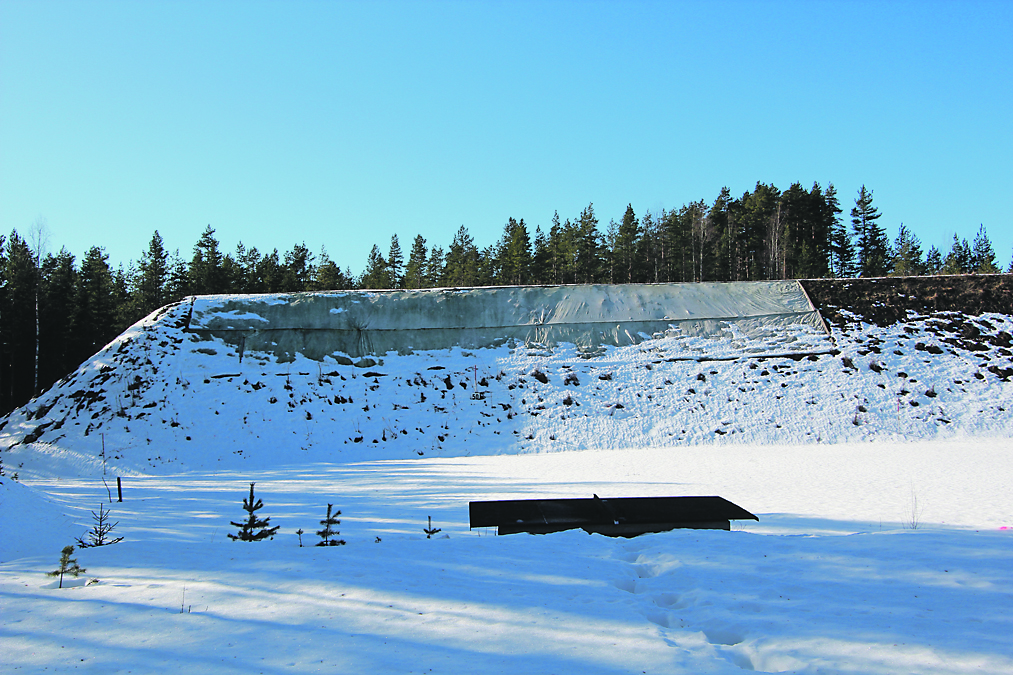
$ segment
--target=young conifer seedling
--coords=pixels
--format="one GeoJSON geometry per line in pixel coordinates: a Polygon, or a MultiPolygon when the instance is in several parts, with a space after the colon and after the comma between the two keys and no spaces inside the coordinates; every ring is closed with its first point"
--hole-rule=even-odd
{"type": "Polygon", "coordinates": [[[342,511],[338,510],[332,513],[333,504],[328,504],[326,518],[319,523],[325,527],[316,533],[320,536],[322,541],[315,544],[318,546],[335,546],[347,544],[344,540],[336,539],[336,535],[340,534],[338,530],[332,529],[332,526],[340,524],[340,520],[336,517],[340,515],[342,511]]]}
{"type": "Polygon", "coordinates": [[[73,546],[67,545],[62,550],[60,562],[60,567],[53,571],[47,573],[47,576],[55,577],[60,576],[59,588],[62,588],[62,582],[65,574],[76,577],[86,572],[86,569],[80,567],[75,559],[70,557],[74,550],[73,546]]]}
{"type": "Polygon", "coordinates": [[[269,518],[260,519],[256,516],[255,512],[263,507],[263,501],[254,498],[254,487],[255,483],[251,482],[249,498],[243,500],[243,508],[248,514],[248,519],[244,522],[234,522],[230,521],[232,525],[240,528],[237,534],[228,533],[228,537],[233,540],[248,541],[259,541],[266,538],[272,538],[281,526],[269,527],[269,518]]]}
{"type": "Polygon", "coordinates": [[[119,523],[109,523],[110,511],[104,511],[103,505],[100,502],[100,510],[98,514],[91,512],[95,523],[92,528],[87,534],[89,540],[85,541],[83,537],[76,539],[80,548],[94,547],[108,545],[120,542],[125,538],[121,536],[113,538],[109,537],[110,533],[119,523]]]}

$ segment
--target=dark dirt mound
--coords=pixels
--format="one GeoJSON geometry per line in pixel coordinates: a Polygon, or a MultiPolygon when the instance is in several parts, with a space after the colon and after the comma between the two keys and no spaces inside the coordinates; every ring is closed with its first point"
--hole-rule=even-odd
{"type": "MultiPolygon", "coordinates": [[[[883,327],[909,321],[908,311],[914,311],[921,317],[919,329],[935,335],[939,343],[971,352],[991,352],[1008,361],[1013,355],[1013,336],[979,316],[985,313],[1013,314],[1013,275],[968,275],[863,279],[807,280],[800,281],[825,319],[837,329],[844,329],[860,320],[883,327]]],[[[1005,364],[991,364],[987,369],[1007,381],[1013,376],[1013,369],[1005,364]]],[[[929,353],[942,353],[939,344],[918,342],[914,348],[929,353]]]]}
{"type": "Polygon", "coordinates": [[[881,326],[888,326],[906,319],[910,310],[923,315],[936,316],[953,312],[972,316],[990,312],[1013,315],[1013,274],[988,275],[933,276],[861,279],[835,279],[801,280],[802,285],[826,321],[837,327],[849,322],[849,318],[840,314],[841,310],[857,315],[867,322],[881,326]]]}

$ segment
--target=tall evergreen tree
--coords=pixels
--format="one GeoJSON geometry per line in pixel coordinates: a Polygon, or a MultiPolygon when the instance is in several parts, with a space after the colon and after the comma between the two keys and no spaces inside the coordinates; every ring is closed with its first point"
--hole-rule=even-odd
{"type": "Polygon", "coordinates": [[[753,191],[744,193],[742,198],[741,233],[741,251],[740,258],[743,262],[745,280],[764,280],[776,277],[776,271],[770,266],[772,257],[769,251],[769,233],[780,229],[777,220],[780,197],[780,192],[775,186],[757,182],[753,191]]]}
{"type": "Polygon", "coordinates": [[[190,292],[190,285],[187,265],[177,248],[170,257],[168,263],[167,302],[178,302],[190,292]]]}
{"type": "Polygon", "coordinates": [[[188,271],[190,286],[190,294],[199,295],[221,293],[227,290],[225,286],[221,268],[222,262],[222,255],[219,250],[219,241],[214,237],[215,231],[209,224],[194,247],[193,257],[188,271]]]}
{"type": "Polygon", "coordinates": [[[575,283],[590,284],[599,282],[602,264],[601,255],[601,235],[597,228],[599,222],[593,208],[593,203],[589,203],[588,207],[583,209],[578,220],[575,224],[574,239],[575,258],[574,263],[575,283]]]}
{"type": "Polygon", "coordinates": [[[899,276],[918,276],[925,273],[925,264],[923,259],[920,241],[905,225],[901,223],[893,248],[892,275],[899,276]]]}
{"type": "Polygon", "coordinates": [[[966,239],[961,239],[955,234],[954,234],[950,252],[946,255],[941,272],[945,274],[953,275],[970,273],[973,269],[973,258],[972,251],[966,239]]]}
{"type": "Polygon", "coordinates": [[[842,212],[834,185],[830,182],[824,194],[825,207],[824,218],[829,229],[829,239],[828,264],[830,275],[834,277],[841,278],[854,276],[856,272],[856,254],[850,233],[839,217],[842,212]]]}
{"type": "Polygon", "coordinates": [[[5,254],[2,260],[3,302],[0,313],[0,382],[3,386],[0,392],[0,410],[6,412],[28,401],[34,396],[36,332],[35,311],[38,276],[34,256],[26,241],[14,230],[7,239],[5,254]]]}
{"type": "Polygon", "coordinates": [[[996,264],[996,255],[983,224],[981,224],[974,240],[971,252],[971,267],[974,272],[980,274],[995,274],[1001,271],[996,264]]]}
{"type": "Polygon", "coordinates": [[[293,245],[293,249],[285,253],[282,275],[282,290],[288,292],[299,292],[307,290],[310,286],[317,270],[313,264],[315,257],[304,243],[293,245]]]}
{"type": "Polygon", "coordinates": [[[142,255],[138,265],[138,273],[135,291],[135,300],[139,316],[144,316],[166,304],[168,299],[169,261],[162,238],[156,229],[147,249],[142,255]]]}
{"type": "Polygon", "coordinates": [[[430,252],[429,258],[426,264],[426,283],[427,287],[442,287],[447,285],[446,278],[446,257],[442,247],[437,246],[433,246],[430,252]]]}
{"type": "Polygon", "coordinates": [[[284,268],[278,251],[275,247],[270,253],[261,255],[257,263],[253,282],[259,292],[273,293],[282,291],[284,282],[284,268]]]}
{"type": "Polygon", "coordinates": [[[427,279],[427,251],[426,240],[420,235],[416,235],[413,241],[405,271],[404,278],[404,287],[408,289],[418,289],[427,287],[429,285],[427,279]]]}
{"type": "Polygon", "coordinates": [[[107,255],[102,247],[92,246],[82,261],[79,275],[78,302],[78,314],[76,322],[77,352],[79,362],[93,355],[119,333],[116,329],[117,291],[112,272],[109,267],[107,255]]]}
{"type": "Polygon", "coordinates": [[[476,286],[478,279],[479,252],[473,239],[463,224],[458,230],[447,252],[445,276],[447,285],[454,287],[465,287],[476,286]]]}
{"type": "Polygon", "coordinates": [[[40,363],[40,388],[45,390],[60,378],[75,369],[81,363],[76,359],[77,353],[74,345],[76,332],[76,290],[78,286],[78,275],[74,256],[63,247],[55,256],[49,255],[43,263],[40,311],[40,351],[44,356],[40,363]]]}
{"type": "Polygon", "coordinates": [[[531,264],[531,247],[529,235],[523,219],[518,221],[511,217],[506,224],[495,254],[498,260],[498,274],[495,281],[502,284],[515,285],[527,283],[529,279],[529,271],[531,264]]]}
{"type": "Polygon", "coordinates": [[[614,269],[613,274],[614,283],[631,283],[638,275],[637,270],[639,266],[637,257],[640,232],[640,221],[636,216],[631,204],[629,204],[616,231],[612,251],[613,265],[614,269]]]}
{"type": "Polygon", "coordinates": [[[532,252],[530,273],[531,277],[531,283],[536,284],[544,284],[548,283],[548,276],[550,264],[548,245],[548,241],[540,226],[536,226],[532,252]]]}
{"type": "Polygon", "coordinates": [[[877,207],[873,206],[873,192],[863,184],[860,189],[854,205],[851,211],[852,228],[856,237],[857,263],[860,277],[876,277],[885,276],[889,271],[889,262],[891,258],[889,241],[884,229],[876,221],[882,216],[877,207]]]}
{"type": "Polygon", "coordinates": [[[721,281],[728,281],[737,279],[737,250],[738,234],[734,217],[732,215],[732,200],[729,187],[724,186],[707,213],[709,228],[715,233],[716,239],[714,278],[721,281]]]}
{"type": "Polygon", "coordinates": [[[354,284],[350,274],[342,271],[338,265],[330,258],[325,248],[322,247],[320,257],[320,263],[316,270],[316,276],[312,285],[313,290],[344,290],[352,288],[354,284]]]}
{"type": "Polygon", "coordinates": [[[941,253],[938,248],[932,245],[926,255],[925,264],[926,274],[933,275],[940,274],[943,268],[943,261],[941,253]]]}
{"type": "Polygon", "coordinates": [[[374,245],[371,250],[367,260],[366,266],[360,284],[362,288],[369,289],[386,289],[391,287],[389,269],[387,262],[380,252],[378,246],[374,245]]]}
{"type": "Polygon", "coordinates": [[[404,260],[397,234],[393,234],[391,241],[387,261],[390,279],[391,288],[404,288],[404,260]]]}

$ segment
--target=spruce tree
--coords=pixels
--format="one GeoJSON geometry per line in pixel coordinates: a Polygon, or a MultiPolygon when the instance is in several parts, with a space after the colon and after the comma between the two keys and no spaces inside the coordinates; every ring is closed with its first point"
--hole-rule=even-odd
{"type": "Polygon", "coordinates": [[[441,246],[433,246],[430,252],[429,258],[426,264],[426,271],[425,275],[427,287],[441,287],[445,285],[446,275],[446,256],[441,246]]]}
{"type": "Polygon", "coordinates": [[[324,526],[323,530],[317,531],[317,535],[321,537],[321,542],[317,543],[316,546],[335,546],[347,544],[344,540],[334,538],[341,533],[337,530],[332,528],[332,526],[340,524],[340,520],[336,517],[341,515],[341,510],[332,513],[333,504],[327,504],[327,511],[325,519],[320,521],[320,524],[324,526]]]}
{"type": "Polygon", "coordinates": [[[104,511],[102,503],[98,514],[91,512],[95,523],[92,528],[87,534],[89,538],[87,542],[82,538],[76,538],[80,548],[94,547],[108,545],[117,543],[125,539],[122,536],[113,538],[109,535],[118,523],[109,523],[110,511],[104,511]]]}
{"type": "Polygon", "coordinates": [[[249,514],[246,522],[234,522],[230,521],[232,525],[240,528],[238,534],[228,533],[228,537],[233,540],[248,541],[259,541],[266,538],[272,538],[280,526],[270,527],[269,522],[270,518],[261,519],[256,516],[255,512],[263,507],[263,501],[254,498],[254,487],[255,483],[251,482],[249,498],[243,500],[243,509],[249,514]]]}
{"type": "Polygon", "coordinates": [[[58,588],[62,588],[62,583],[64,575],[68,575],[76,577],[88,570],[79,566],[76,560],[70,557],[74,550],[73,546],[68,545],[63,548],[61,554],[60,565],[57,569],[47,573],[47,576],[55,577],[59,576],[60,580],[58,588]]]}
{"type": "Polygon", "coordinates": [[[420,235],[416,235],[412,245],[405,271],[403,283],[404,288],[411,289],[420,289],[429,285],[426,278],[427,262],[427,253],[426,240],[420,235]]]}
{"type": "Polygon", "coordinates": [[[939,274],[943,267],[943,261],[942,256],[938,248],[931,246],[926,255],[925,262],[925,266],[926,274],[933,275],[939,274]]]}
{"type": "Polygon", "coordinates": [[[199,295],[221,293],[227,290],[224,286],[221,267],[222,263],[222,256],[219,250],[219,241],[214,237],[215,231],[209,224],[194,247],[193,256],[188,273],[191,294],[199,295]]]}
{"type": "Polygon", "coordinates": [[[955,234],[954,234],[950,252],[946,255],[941,272],[944,274],[966,274],[973,271],[972,264],[973,260],[972,251],[966,239],[961,239],[955,234]]]}
{"type": "Polygon", "coordinates": [[[170,272],[168,255],[164,248],[163,241],[157,229],[153,235],[147,250],[142,255],[138,267],[138,275],[134,291],[138,314],[143,317],[167,303],[167,290],[170,272]]]}
{"type": "Polygon", "coordinates": [[[860,189],[851,213],[853,231],[856,237],[856,245],[858,257],[858,270],[861,277],[877,277],[884,276],[889,272],[890,250],[889,242],[885,230],[876,222],[882,215],[873,204],[873,192],[863,184],[860,189]]]}

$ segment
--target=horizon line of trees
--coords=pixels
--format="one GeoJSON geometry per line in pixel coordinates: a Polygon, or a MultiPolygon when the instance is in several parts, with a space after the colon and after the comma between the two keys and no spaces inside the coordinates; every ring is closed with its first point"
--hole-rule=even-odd
{"type": "Polygon", "coordinates": [[[240,242],[233,253],[223,253],[210,224],[195,244],[189,261],[176,252],[168,253],[157,230],[139,260],[113,270],[103,247],[91,246],[79,263],[65,247],[55,254],[47,252],[45,222],[36,222],[25,239],[16,230],[0,238],[0,415],[5,415],[68,374],[127,327],[162,306],[190,295],[218,293],[253,293],[534,284],[645,283],[940,274],[997,273],[996,254],[982,224],[972,243],[955,236],[946,255],[934,246],[923,252],[919,238],[903,224],[892,243],[878,221],[882,215],[873,204],[873,193],[863,185],[850,212],[850,227],[841,219],[842,210],[833,184],[805,189],[797,182],[784,191],[758,181],[754,189],[734,198],[725,187],[711,204],[702,200],[638,217],[630,204],[619,221],[611,220],[603,229],[591,203],[571,220],[554,215],[547,233],[537,226],[532,234],[524,220],[509,217],[497,242],[479,250],[465,225],[459,228],[446,250],[416,234],[406,260],[396,233],[385,256],[375,244],[360,275],[340,269],[323,248],[318,257],[301,242],[285,253],[263,253],[240,242]]]}

